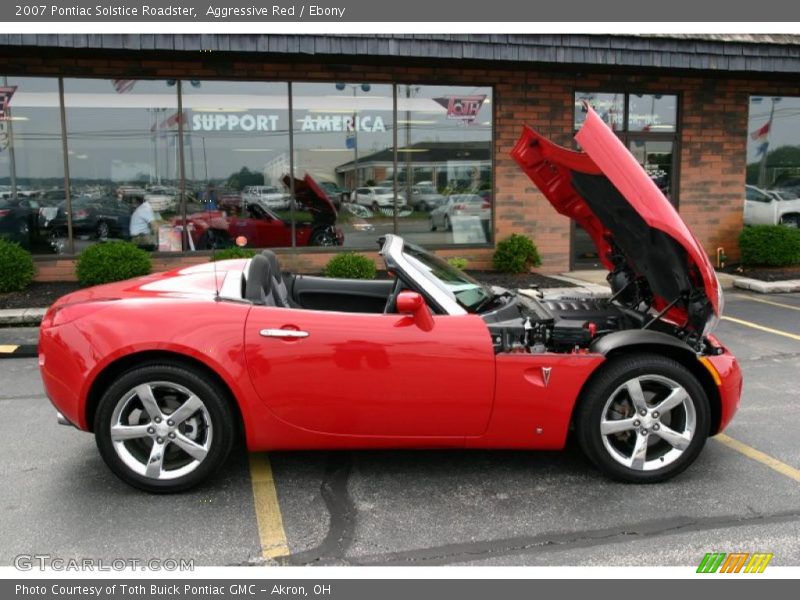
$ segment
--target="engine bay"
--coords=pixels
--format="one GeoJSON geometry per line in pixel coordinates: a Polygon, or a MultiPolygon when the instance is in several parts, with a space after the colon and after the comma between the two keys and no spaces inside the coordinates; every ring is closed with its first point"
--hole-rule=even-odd
{"type": "MultiPolygon", "coordinates": [[[[577,295],[562,295],[549,297],[539,290],[496,290],[495,300],[481,315],[489,328],[496,353],[540,353],[547,352],[564,353],[587,352],[595,341],[610,333],[636,329],[648,329],[676,337],[699,353],[715,353],[716,349],[687,323],[680,327],[664,318],[665,311],[657,312],[652,308],[652,298],[645,278],[634,279],[621,269],[607,276],[613,293],[610,298],[585,297],[577,295]]],[[[682,298],[681,302],[691,302],[690,298],[682,298]]]]}

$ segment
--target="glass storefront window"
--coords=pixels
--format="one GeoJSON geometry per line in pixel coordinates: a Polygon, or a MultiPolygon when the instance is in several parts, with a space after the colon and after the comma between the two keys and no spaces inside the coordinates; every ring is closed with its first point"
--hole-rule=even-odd
{"type": "Polygon", "coordinates": [[[398,150],[397,183],[407,208],[398,217],[398,232],[410,240],[430,246],[491,243],[492,239],[493,181],[492,176],[492,89],[485,87],[400,85],[398,89],[398,150]]]}
{"type": "MultiPolygon", "coordinates": [[[[181,234],[174,232],[174,220],[181,211],[179,192],[181,175],[178,127],[179,119],[176,81],[64,79],[67,138],[72,205],[72,224],[76,254],[96,240],[111,238],[130,239],[146,250],[182,250],[181,234]]],[[[61,205],[56,220],[56,230],[66,231],[65,207],[61,205]]]]}
{"type": "Polygon", "coordinates": [[[59,206],[65,199],[64,169],[58,80],[54,78],[0,77],[0,236],[17,242],[33,253],[51,254],[59,247],[51,241],[52,223],[59,206]]]}
{"type": "Polygon", "coordinates": [[[677,112],[677,100],[675,95],[649,94],[630,94],[628,105],[628,131],[657,132],[674,132],[676,128],[677,112]]]}
{"type": "Polygon", "coordinates": [[[579,129],[585,119],[586,112],[585,103],[588,103],[609,126],[615,131],[622,130],[624,125],[625,105],[625,94],[621,93],[605,93],[575,92],[574,115],[574,123],[575,129],[579,129]]]}
{"type": "MultiPolygon", "coordinates": [[[[677,111],[678,97],[672,94],[596,93],[578,91],[574,95],[575,117],[574,124],[576,131],[584,123],[586,111],[584,103],[588,102],[617,134],[669,200],[676,205],[675,188],[675,156],[674,149],[677,139],[677,111]]],[[[572,263],[575,268],[592,268],[601,267],[596,249],[588,234],[580,226],[574,225],[572,240],[572,263]]]]}
{"type": "MultiPolygon", "coordinates": [[[[185,121],[183,129],[185,153],[187,200],[186,207],[190,250],[200,250],[233,245],[237,239],[248,246],[257,248],[288,247],[292,246],[291,207],[290,192],[283,179],[289,172],[289,136],[288,83],[276,83],[223,81],[183,81],[182,86],[182,102],[185,121]]],[[[303,215],[299,206],[297,215],[303,215]]]]}
{"type": "MultiPolygon", "coordinates": [[[[394,230],[394,211],[404,212],[402,198],[395,203],[393,183],[393,86],[384,84],[356,83],[343,81],[326,83],[293,83],[293,105],[294,173],[297,180],[309,175],[325,190],[326,196],[337,212],[332,234],[343,246],[374,249],[378,237],[394,230]]],[[[315,226],[303,232],[298,226],[297,246],[316,245],[315,226]]]]}
{"type": "Polygon", "coordinates": [[[37,252],[79,253],[97,240],[125,239],[151,251],[172,252],[205,250],[239,244],[256,248],[275,247],[341,246],[371,249],[382,234],[396,232],[431,246],[492,243],[493,186],[492,155],[492,91],[491,87],[394,85],[339,81],[318,83],[64,78],[62,124],[58,78],[5,78],[0,81],[0,235],[12,237],[37,252]],[[69,187],[65,184],[64,159],[68,166],[69,187]]]}

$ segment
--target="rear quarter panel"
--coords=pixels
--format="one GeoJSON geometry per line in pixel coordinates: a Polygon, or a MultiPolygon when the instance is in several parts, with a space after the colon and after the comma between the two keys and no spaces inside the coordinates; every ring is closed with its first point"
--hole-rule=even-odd
{"type": "Polygon", "coordinates": [[[145,351],[163,351],[176,353],[195,359],[214,370],[230,388],[238,402],[245,423],[250,422],[252,391],[244,361],[244,324],[251,305],[240,303],[158,298],[150,299],[143,298],[106,302],[94,312],[74,321],[41,330],[39,347],[41,372],[47,394],[59,410],[72,422],[84,430],[92,428],[87,419],[87,399],[91,388],[99,374],[117,360],[145,351]]]}

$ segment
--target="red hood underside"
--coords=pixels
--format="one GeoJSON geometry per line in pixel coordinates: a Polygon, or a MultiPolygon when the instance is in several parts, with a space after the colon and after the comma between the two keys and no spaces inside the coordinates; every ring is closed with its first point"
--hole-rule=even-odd
{"type": "Polygon", "coordinates": [[[620,251],[636,276],[646,277],[653,293],[655,309],[662,308],[683,294],[686,298],[667,313],[668,317],[679,323],[688,319],[690,296],[702,305],[707,301],[716,316],[720,312],[717,278],[704,250],[672,205],[620,140],[592,109],[588,108],[587,119],[575,138],[585,152],[578,152],[557,145],[526,126],[511,155],[559,213],[571,218],[587,231],[597,248],[600,260],[607,269],[614,270],[613,251],[620,251]]]}

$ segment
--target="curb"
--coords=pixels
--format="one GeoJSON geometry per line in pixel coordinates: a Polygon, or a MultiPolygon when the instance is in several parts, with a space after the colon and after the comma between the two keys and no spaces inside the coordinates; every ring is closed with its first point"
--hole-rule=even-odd
{"type": "Polygon", "coordinates": [[[0,359],[15,358],[36,358],[38,355],[38,349],[36,345],[14,345],[0,344],[0,359]]]}
{"type": "Polygon", "coordinates": [[[748,278],[735,278],[733,282],[734,287],[751,291],[762,294],[800,292],[800,280],[790,280],[773,282],[769,282],[748,278]]]}
{"type": "Polygon", "coordinates": [[[39,325],[47,309],[45,308],[29,308],[25,309],[10,309],[0,310],[0,326],[25,326],[30,325],[35,326],[39,325]]]}

